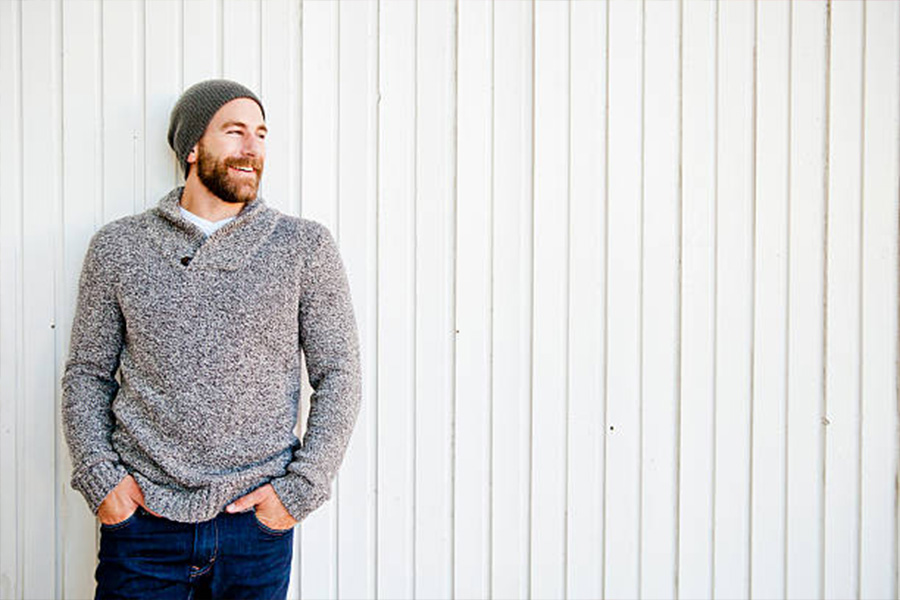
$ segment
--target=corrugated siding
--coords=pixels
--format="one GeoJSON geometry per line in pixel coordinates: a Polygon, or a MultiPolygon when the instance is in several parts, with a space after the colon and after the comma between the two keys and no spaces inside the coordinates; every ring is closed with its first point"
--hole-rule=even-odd
{"type": "Polygon", "coordinates": [[[86,598],[92,595],[99,529],[81,497],[69,487],[70,464],[59,421],[60,388],[82,258],[93,231],[112,219],[151,207],[181,176],[164,138],[170,109],[181,90],[199,79],[222,76],[240,80],[262,94],[271,131],[263,195],[276,208],[325,222],[339,241],[351,282],[363,348],[365,402],[331,501],[299,526],[290,598],[898,598],[898,239],[900,188],[900,1],[617,0],[570,1],[406,0],[2,0],[0,6],[0,586],[0,598],[86,598]]]}

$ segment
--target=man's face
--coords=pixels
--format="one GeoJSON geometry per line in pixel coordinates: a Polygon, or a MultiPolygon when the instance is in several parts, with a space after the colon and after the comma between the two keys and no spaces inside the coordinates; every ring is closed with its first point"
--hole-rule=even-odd
{"type": "Polygon", "coordinates": [[[217,111],[197,145],[196,150],[187,158],[201,183],[218,198],[228,203],[248,203],[256,198],[265,160],[265,137],[267,132],[260,108],[253,99],[239,98],[225,104],[217,111]]]}

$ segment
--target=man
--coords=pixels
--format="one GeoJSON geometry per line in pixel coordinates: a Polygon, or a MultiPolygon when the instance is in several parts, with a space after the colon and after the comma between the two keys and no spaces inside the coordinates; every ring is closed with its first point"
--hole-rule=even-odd
{"type": "Polygon", "coordinates": [[[261,101],[248,88],[227,80],[210,80],[186,89],[171,113],[168,139],[186,175],[185,185],[166,194],[153,209],[105,224],[91,239],[82,270],[68,360],[63,377],[63,423],[73,462],[72,487],[80,491],[102,524],[96,598],[285,598],[289,580],[294,525],[327,500],[358,414],[361,390],[357,331],[346,275],[333,237],[322,224],[281,214],[256,195],[265,160],[265,115],[261,101]],[[300,390],[300,348],[314,392],[302,446],[294,434],[300,390]]]}

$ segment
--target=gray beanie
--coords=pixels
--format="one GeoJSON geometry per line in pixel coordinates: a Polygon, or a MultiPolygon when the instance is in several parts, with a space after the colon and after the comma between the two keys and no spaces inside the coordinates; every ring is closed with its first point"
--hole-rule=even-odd
{"type": "Polygon", "coordinates": [[[203,135],[209,122],[218,110],[226,103],[238,98],[250,98],[258,104],[265,119],[265,112],[260,99],[249,89],[238,83],[223,78],[198,82],[184,91],[172,110],[168,132],[168,141],[180,163],[186,178],[189,168],[186,159],[191,150],[203,135]]]}

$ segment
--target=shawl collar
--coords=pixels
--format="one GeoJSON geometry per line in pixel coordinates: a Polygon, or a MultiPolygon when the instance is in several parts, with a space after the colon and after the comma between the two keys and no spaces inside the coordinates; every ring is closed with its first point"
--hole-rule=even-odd
{"type": "Polygon", "coordinates": [[[258,248],[274,229],[278,219],[278,212],[267,206],[261,196],[247,203],[235,219],[222,227],[206,238],[201,230],[182,216],[179,206],[184,187],[179,185],[160,199],[157,207],[151,210],[157,218],[151,219],[149,227],[152,239],[163,254],[179,269],[211,268],[236,271],[258,248]],[[182,264],[182,257],[192,257],[188,266],[182,264]]]}

